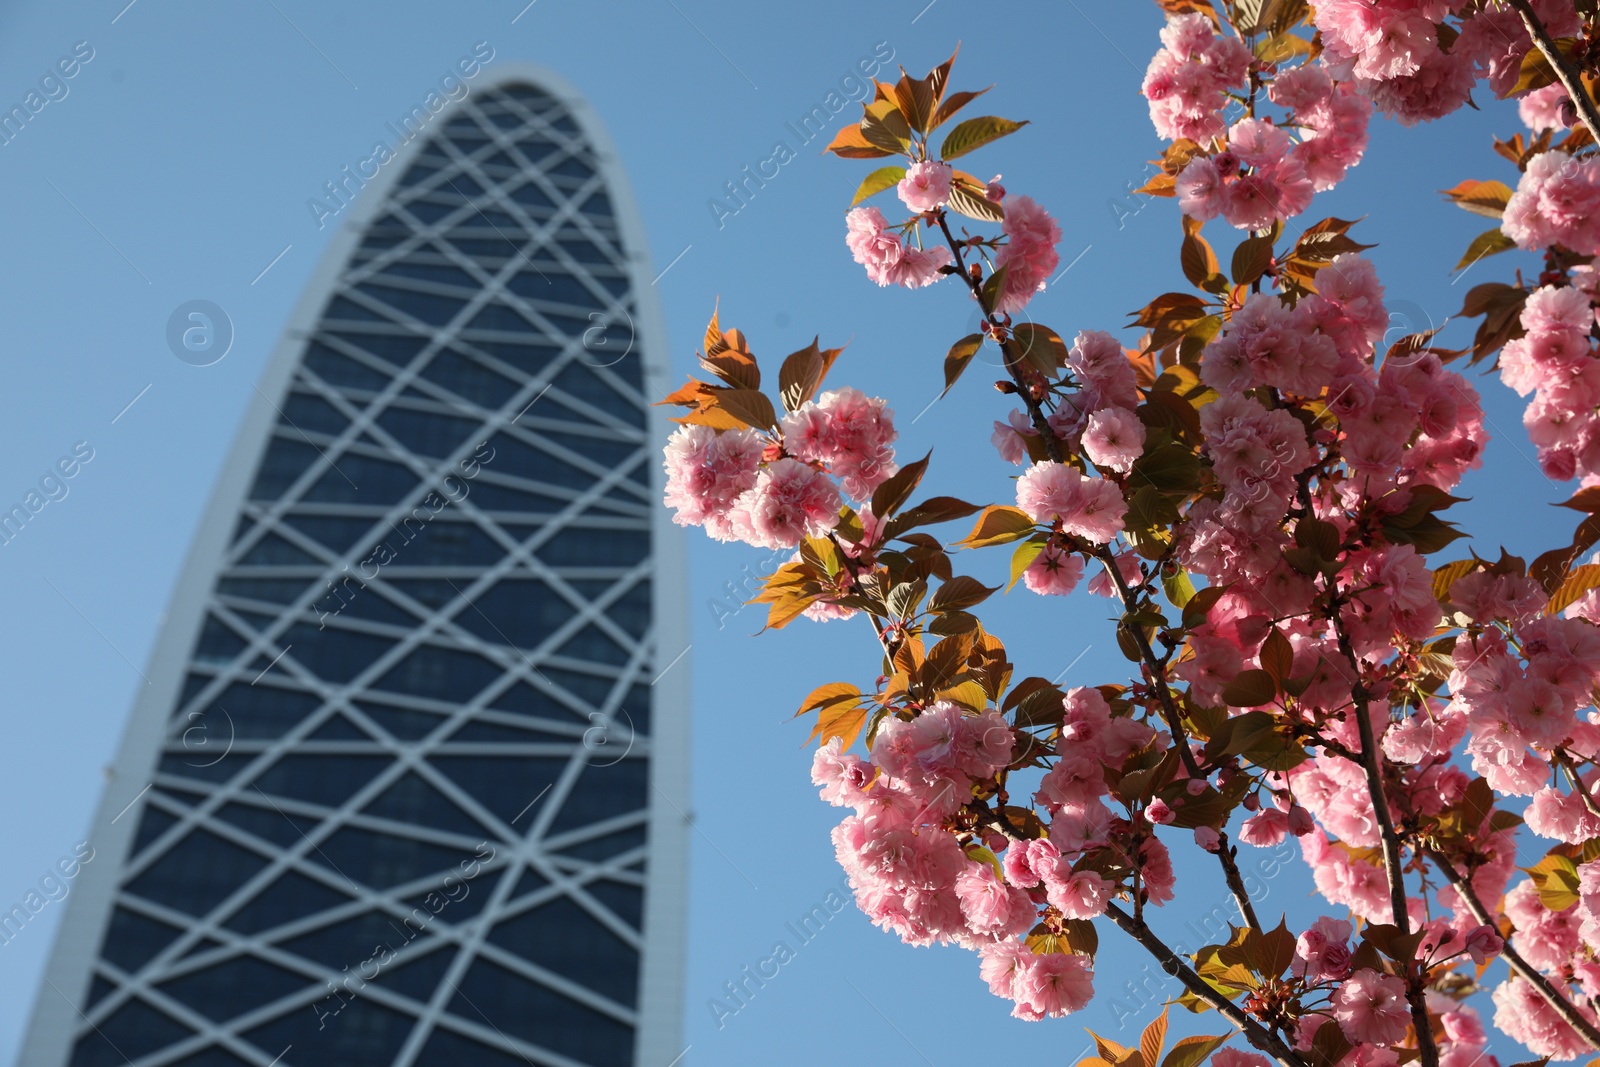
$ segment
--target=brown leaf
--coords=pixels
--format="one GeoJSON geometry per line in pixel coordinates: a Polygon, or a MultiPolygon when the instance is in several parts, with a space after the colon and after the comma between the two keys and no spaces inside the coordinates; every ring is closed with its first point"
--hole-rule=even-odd
{"type": "Polygon", "coordinates": [[[1495,180],[1481,181],[1468,179],[1449,190],[1443,190],[1442,194],[1459,206],[1474,213],[1497,219],[1502,217],[1506,206],[1514,191],[1503,183],[1495,180]]]}
{"type": "Polygon", "coordinates": [[[963,337],[952,346],[944,361],[945,394],[959,378],[984,343],[982,334],[973,333],[963,337]]]}
{"type": "Polygon", "coordinates": [[[769,399],[757,389],[726,389],[718,393],[718,406],[745,425],[758,430],[771,430],[777,428],[777,415],[769,399]]]}
{"type": "Polygon", "coordinates": [[[867,140],[859,125],[851,125],[840,130],[825,150],[844,158],[880,158],[897,154],[896,152],[882,149],[867,140]]]}

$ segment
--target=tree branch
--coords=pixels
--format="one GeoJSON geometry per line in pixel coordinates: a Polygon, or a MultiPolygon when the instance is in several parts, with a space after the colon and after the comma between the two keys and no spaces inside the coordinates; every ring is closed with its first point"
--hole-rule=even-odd
{"type": "Polygon", "coordinates": [[[1533,9],[1530,0],[1506,0],[1509,6],[1517,11],[1534,42],[1556,73],[1593,139],[1600,144],[1600,113],[1585,87],[1579,74],[1562,54],[1533,9]]]}
{"type": "MultiPolygon", "coordinates": [[[[1193,756],[1177,708],[1173,704],[1163,665],[1140,627],[1131,629],[1158,694],[1163,715],[1185,766],[1192,778],[1205,778],[1193,756]]],[[[1225,831],[1219,831],[1217,855],[1228,887],[1243,918],[1252,929],[1261,930],[1260,924],[1236,864],[1236,852],[1230,845],[1225,831]]],[[[1006,357],[1006,368],[1014,381],[1051,459],[1062,462],[1058,439],[1018,371],[1012,352],[1003,345],[1006,357]]],[[[992,327],[1002,326],[983,299],[982,286],[966,270],[961,243],[954,238],[944,212],[940,210],[936,217],[954,257],[957,269],[992,327]]],[[[1137,609],[1137,598],[1121,576],[1109,547],[1103,546],[1094,555],[1105,565],[1128,613],[1137,609]]]]}
{"type": "MultiPolygon", "coordinates": [[[[1026,407],[1035,430],[1039,433],[1048,455],[1054,462],[1063,462],[1058,438],[1050,426],[1038,400],[1034,398],[1019,370],[1019,364],[1009,340],[1000,344],[1005,358],[1005,367],[1026,407]]],[[[1003,329],[994,312],[984,301],[981,284],[969,274],[964,261],[963,244],[955,239],[949,227],[945,212],[941,209],[934,214],[940,229],[945,237],[954,257],[957,271],[971,291],[989,325],[997,329],[1003,329]]]]}
{"type": "MultiPolygon", "coordinates": [[[[1380,828],[1394,924],[1405,937],[1410,931],[1406,889],[1404,884],[1400,837],[1395,828],[1383,785],[1384,757],[1378,747],[1371,720],[1369,694],[1361,678],[1359,664],[1342,619],[1340,598],[1335,594],[1331,608],[1331,618],[1340,651],[1353,671],[1352,692],[1361,743],[1360,763],[1364,769],[1370,801],[1380,828]]],[[[1408,974],[1407,995],[1423,1067],[1438,1067],[1438,1053],[1428,1016],[1419,967],[1417,975],[1408,974]]]]}
{"type": "MultiPolygon", "coordinates": [[[[1507,940],[1501,953],[1512,971],[1530,983],[1554,1010],[1595,1049],[1600,1050],[1600,1031],[1581,1014],[1573,1003],[1559,991],[1549,979],[1526,961],[1507,940]]],[[[1462,875],[1445,856],[1431,849],[1423,849],[1424,855],[1436,865],[1480,923],[1498,929],[1498,925],[1480,900],[1469,880],[1462,875]]]]}
{"type": "Polygon", "coordinates": [[[1209,1004],[1243,1032],[1252,1045],[1276,1059],[1284,1067],[1307,1067],[1306,1061],[1280,1038],[1248,1015],[1235,1003],[1204,980],[1153,932],[1143,920],[1129,915],[1113,902],[1109,902],[1106,913],[1116,925],[1157,958],[1166,973],[1176,978],[1191,992],[1209,1004]]]}
{"type": "MultiPolygon", "coordinates": [[[[1163,662],[1156,656],[1142,628],[1130,627],[1158,696],[1163,715],[1183,763],[1191,778],[1206,778],[1194,757],[1178,710],[1173,702],[1163,662]]],[[[1226,832],[1219,831],[1217,854],[1228,887],[1243,918],[1252,929],[1261,930],[1260,924],[1236,864],[1236,850],[1230,846],[1226,832]]],[[[1137,596],[1124,581],[1109,547],[1103,547],[1096,552],[1096,556],[1106,568],[1123,601],[1125,610],[1131,612],[1137,609],[1137,596]]]]}

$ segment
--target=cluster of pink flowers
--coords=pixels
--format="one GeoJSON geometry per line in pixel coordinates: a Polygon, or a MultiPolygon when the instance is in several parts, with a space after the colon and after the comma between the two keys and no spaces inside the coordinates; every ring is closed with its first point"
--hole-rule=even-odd
{"type": "MultiPolygon", "coordinates": [[[[1541,616],[1510,621],[1522,654],[1520,658],[1497,628],[1469,640],[1458,641],[1454,654],[1455,669],[1450,678],[1451,701],[1445,712],[1460,718],[1472,735],[1467,746],[1475,768],[1499,794],[1534,797],[1526,814],[1527,824],[1535,833],[1576,844],[1600,833],[1600,822],[1588,814],[1580,796],[1560,793],[1549,785],[1548,758],[1530,750],[1549,753],[1559,746],[1587,758],[1600,751],[1600,728],[1577,711],[1592,704],[1592,689],[1600,677],[1600,630],[1582,619],[1541,616]]],[[[1524,603],[1538,603],[1531,596],[1524,603]]]]}
{"type": "MultiPolygon", "coordinates": [[[[1455,26],[1443,26],[1447,17],[1459,14],[1463,4],[1448,0],[1328,0],[1316,7],[1315,22],[1324,43],[1324,58],[1336,78],[1348,79],[1383,111],[1408,125],[1440,117],[1466,104],[1479,77],[1487,77],[1492,91],[1501,97],[1511,94],[1532,42],[1519,15],[1509,7],[1482,7],[1455,26]]],[[[1550,33],[1556,38],[1578,34],[1583,26],[1572,4],[1561,0],[1534,0],[1533,7],[1550,33]]]]}
{"type": "MultiPolygon", "coordinates": [[[[1097,466],[1125,474],[1143,450],[1146,430],[1135,412],[1140,402],[1136,373],[1119,343],[1105,331],[1091,330],[1078,333],[1069,349],[1067,368],[1078,388],[1062,399],[1047,420],[1053,434],[1071,450],[1084,452],[1097,466]]],[[[1006,422],[995,421],[991,442],[1005,461],[1020,465],[1027,456],[1026,438],[1038,435],[1022,411],[1013,411],[1006,422]]]]}
{"type": "Polygon", "coordinates": [[[892,445],[898,436],[884,398],[870,398],[852,387],[823,393],[816,401],[809,401],[781,421],[785,449],[800,460],[821,464],[842,483],[845,494],[856,500],[868,500],[874,489],[898,470],[892,445]]]}
{"type": "Polygon", "coordinates": [[[1586,485],[1600,481],[1600,421],[1595,413],[1600,403],[1600,365],[1589,337],[1597,317],[1589,294],[1575,287],[1543,287],[1530,295],[1520,317],[1525,335],[1506,344],[1500,356],[1501,379],[1520,395],[1535,394],[1522,419],[1538,452],[1540,464],[1548,476],[1562,480],[1581,477],[1586,485]]]}
{"type": "Polygon", "coordinates": [[[1206,498],[1191,506],[1187,533],[1178,554],[1186,567],[1217,582],[1266,573],[1275,565],[1281,534],[1269,535],[1287,513],[1295,493],[1297,476],[1315,460],[1302,424],[1284,409],[1268,410],[1257,401],[1244,395],[1225,396],[1201,409],[1202,428],[1207,440],[1206,448],[1225,493],[1221,501],[1206,498]]]}
{"type": "Polygon", "coordinates": [[[1017,482],[1017,506],[1037,523],[1057,526],[1062,532],[1098,544],[1108,544],[1123,528],[1127,505],[1118,486],[1107,479],[1086,477],[1076,466],[1047,460],[1033,466],[1017,482]]]}
{"type": "Polygon", "coordinates": [[[879,729],[869,761],[841,751],[837,738],[817,751],[811,778],[829,803],[856,809],[832,832],[837,856],[849,876],[859,906],[877,925],[894,932],[909,944],[958,943],[974,949],[1030,930],[1037,917],[1037,906],[1024,890],[1005,884],[995,860],[971,857],[940,823],[971,797],[972,782],[991,778],[1011,761],[1014,741],[1011,729],[995,710],[974,716],[941,701],[910,720],[890,717],[879,729]]]}
{"type": "Polygon", "coordinates": [[[982,948],[981,976],[995,995],[1014,1001],[1013,1016],[1030,1020],[1063,1016],[1082,1009],[1093,997],[1093,965],[1090,957],[1063,953],[1034,954],[1025,944],[1007,940],[982,948]]]}
{"type": "Polygon", "coordinates": [[[768,444],[752,430],[717,431],[702,425],[687,425],[674,432],[665,447],[666,503],[675,509],[674,521],[681,525],[700,525],[715,539],[775,549],[796,547],[803,538],[823,535],[837,526],[843,500],[838,482],[849,496],[862,501],[897,470],[892,444],[897,434],[885,402],[848,387],[811,400],[783,419],[785,456],[767,461],[768,444]]]}
{"type": "Polygon", "coordinates": [[[1300,127],[1301,141],[1291,149],[1318,193],[1333,188],[1363,157],[1368,141],[1368,126],[1373,104],[1347,83],[1335,82],[1322,63],[1313,63],[1283,71],[1272,83],[1269,93],[1270,100],[1293,113],[1290,122],[1300,127]]]}
{"type": "Polygon", "coordinates": [[[893,284],[909,288],[921,288],[941,279],[940,268],[950,264],[952,257],[950,249],[940,244],[928,249],[909,247],[898,234],[892,232],[882,213],[876,207],[858,207],[848,212],[846,242],[856,262],[864,266],[869,277],[881,287],[893,284]]]}
{"type": "MultiPolygon", "coordinates": [[[[1115,717],[1097,689],[1077,688],[1066,693],[1058,763],[1046,774],[1033,800],[1052,815],[1047,838],[1010,842],[1001,865],[1006,883],[1038,905],[1048,905],[1065,918],[1087,920],[1102,915],[1118,887],[1093,869],[1073,870],[1082,856],[1128,833],[1128,822],[1118,819],[1102,800],[1109,793],[1103,768],[1120,768],[1128,756],[1158,739],[1151,728],[1130,718],[1115,717]]],[[[1092,964],[1087,957],[1057,953],[1034,954],[1026,944],[1007,938],[982,947],[982,975],[996,995],[1014,1000],[1013,1016],[1028,1019],[1067,1014],[1084,1006],[1092,994],[1092,964]]],[[[1165,847],[1152,836],[1138,850],[1144,886],[1155,904],[1172,899],[1173,875],[1165,847]]]]}
{"type": "Polygon", "coordinates": [[[1559,151],[1547,151],[1531,159],[1503,213],[1502,230],[1523,249],[1540,249],[1558,245],[1583,255],[1600,254],[1600,161],[1594,158],[1578,159],[1559,151]]]}
{"type": "Polygon", "coordinates": [[[1529,92],[1519,100],[1519,117],[1534,133],[1568,128],[1577,122],[1576,109],[1563,85],[1556,82],[1542,88],[1529,92]]]}
{"type": "Polygon", "coordinates": [[[1252,60],[1251,53],[1241,40],[1216,34],[1210,22],[1201,14],[1187,14],[1170,19],[1160,35],[1164,47],[1152,58],[1142,86],[1154,125],[1163,138],[1204,142],[1221,134],[1226,126],[1220,114],[1226,105],[1228,90],[1243,89],[1252,60]]]}
{"type": "Polygon", "coordinates": [[[1056,247],[1062,237],[1059,225],[1043,208],[1030,198],[1022,195],[1006,196],[1003,205],[1005,213],[1001,228],[1008,239],[995,255],[995,268],[1006,270],[1003,291],[996,301],[995,312],[1012,316],[1020,311],[1038,291],[1043,291],[1059,263],[1056,247]]]}
{"type": "Polygon", "coordinates": [[[1222,215],[1234,227],[1251,230],[1268,230],[1274,221],[1298,216],[1309,206],[1316,188],[1299,154],[1292,152],[1289,134],[1265,119],[1247,118],[1235,124],[1228,132],[1228,149],[1214,156],[1198,156],[1188,163],[1177,179],[1176,189],[1182,211],[1191,217],[1205,221],[1222,215]]]}
{"type": "Polygon", "coordinates": [[[1214,155],[1199,155],[1190,161],[1176,179],[1176,192],[1184,214],[1204,221],[1220,216],[1239,229],[1263,230],[1275,221],[1300,215],[1309,206],[1313,193],[1333,188],[1364,156],[1371,103],[1344,85],[1335,83],[1320,65],[1307,65],[1284,72],[1273,85],[1271,99],[1292,111],[1279,125],[1262,118],[1243,118],[1228,131],[1226,149],[1214,155]],[[1298,127],[1300,140],[1294,144],[1287,130],[1298,127]]]}
{"type": "MultiPolygon", "coordinates": [[[[1578,901],[1558,911],[1547,906],[1531,880],[1525,880],[1505,896],[1503,911],[1517,927],[1511,945],[1531,965],[1550,976],[1558,988],[1569,988],[1575,981],[1584,996],[1571,998],[1579,1014],[1592,1024],[1598,1021],[1593,1005],[1600,996],[1600,964],[1593,955],[1600,946],[1600,924],[1595,906],[1600,905],[1600,862],[1579,865],[1578,901]]],[[[1495,1024],[1539,1055],[1561,1060],[1578,1058],[1593,1051],[1584,1038],[1556,1013],[1529,981],[1513,976],[1494,990],[1495,1024]]]]}
{"type": "MultiPolygon", "coordinates": [[[[1494,1020],[1496,1026],[1513,1039],[1520,1042],[1539,1055],[1559,1060],[1572,1060],[1594,1052],[1585,1038],[1563,1019],[1530,982],[1514,976],[1497,987],[1492,994],[1496,1009],[1494,1020]]],[[[1597,1020],[1594,1010],[1586,1005],[1579,1005],[1578,1010],[1591,1024],[1597,1020]]]]}

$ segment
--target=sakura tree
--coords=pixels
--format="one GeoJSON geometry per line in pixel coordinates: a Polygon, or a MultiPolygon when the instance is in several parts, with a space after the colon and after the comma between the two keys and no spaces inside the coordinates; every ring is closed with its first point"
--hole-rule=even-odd
{"type": "Polygon", "coordinates": [[[821,384],[841,353],[812,344],[781,362],[774,404],[744,335],[711,321],[700,362],[716,381],[692,380],[664,401],[686,409],[666,447],[667,505],[716,539],[794,552],[764,583],[769,627],[865,618],[882,653],[882,674],[869,689],[845,680],[819,685],[799,711],[816,716],[813,779],[827,803],[851,809],[832,836],[862,911],[912,946],[954,942],[977,952],[980,977],[1025,1020],[1068,1015],[1090,1002],[1103,919],[1183,983],[1185,1008],[1218,1011],[1234,1031],[1182,1039],[1163,1057],[1165,1013],[1132,1050],[1100,1037],[1095,1067],[1250,1067],[1474,1065],[1490,1040],[1468,996],[1492,988],[1495,1027],[1548,1060],[1600,1054],[1600,710],[1600,563],[1578,563],[1600,540],[1600,273],[1600,114],[1593,99],[1600,59],[1594,0],[1247,0],[1159,0],[1168,20],[1142,85],[1157,134],[1170,142],[1145,195],[1175,199],[1182,220],[1181,266],[1194,291],[1159,294],[1136,312],[1132,347],[1100,328],[1064,337],[1023,312],[1058,267],[1059,227],[1043,205],[952,165],[1023,126],[995,116],[955,119],[982,93],[950,90],[951,59],[924,76],[885,84],[829,148],[844,159],[894,159],[864,178],[846,219],[846,247],[871,280],[976,304],[983,327],[951,345],[942,373],[948,389],[986,343],[998,346],[1014,408],[993,423],[992,444],[1019,471],[990,504],[916,494],[931,458],[900,464],[887,400],[821,384]],[[1374,111],[1410,126],[1457,111],[1487,82],[1486,94],[1517,98],[1529,132],[1495,144],[1518,180],[1465,180],[1448,195],[1498,224],[1472,242],[1460,267],[1514,246],[1544,253],[1541,276],[1472,288],[1462,314],[1483,319],[1470,349],[1442,349],[1429,331],[1386,346],[1385,289],[1346,220],[1303,218],[1363,157],[1374,111]],[[1489,442],[1477,391],[1457,369],[1489,359],[1528,405],[1525,423],[1551,479],[1581,481],[1568,506],[1585,515],[1571,540],[1535,559],[1441,558],[1461,533],[1444,517],[1489,442]],[[1106,596],[1121,606],[1116,640],[1132,668],[1098,686],[1063,689],[1010,663],[987,586],[957,572],[963,553],[1011,545],[1011,583],[1040,596],[1106,596]],[[1162,936],[1159,909],[1174,899],[1173,847],[1209,853],[1234,897],[1241,923],[1229,941],[1180,956],[1162,936]],[[1260,916],[1239,870],[1240,848],[1274,846],[1294,836],[1328,913],[1299,929],[1260,916]],[[1516,851],[1543,837],[1555,845],[1519,873],[1516,851]],[[967,535],[948,544],[929,530],[975,516],[967,535]],[[1227,268],[1202,230],[1233,237],[1227,268]],[[904,211],[860,205],[893,189],[904,211]]]}

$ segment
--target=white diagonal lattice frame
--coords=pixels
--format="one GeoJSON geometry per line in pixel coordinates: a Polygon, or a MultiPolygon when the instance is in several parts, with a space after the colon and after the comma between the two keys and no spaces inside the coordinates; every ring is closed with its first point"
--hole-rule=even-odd
{"type": "MultiPolygon", "coordinates": [[[[467,855],[491,842],[489,899],[471,919],[430,924],[427,939],[400,945],[391,968],[446,944],[454,960],[428,996],[367,984],[360,996],[417,1021],[390,1062],[409,1067],[439,1030],[535,1064],[584,1064],[461,1004],[463,975],[480,959],[634,1030],[634,1064],[658,1067],[679,1056],[687,794],[688,662],[674,662],[688,638],[682,540],[658,503],[658,417],[645,405],[667,389],[666,349],[637,212],[602,129],[573,90],[547,71],[500,63],[373,179],[347,214],[269,364],[194,542],[89,839],[98,852],[75,884],[19,1062],[44,1067],[67,1065],[75,1043],[135,998],[191,1033],[131,1062],[156,1067],[212,1047],[264,1067],[278,1054],[243,1035],[325,996],[344,973],[284,947],[300,934],[348,918],[377,913],[400,923],[448,869],[380,887],[346,878],[322,849],[340,831],[357,830],[467,855]],[[408,565],[403,551],[359,592],[390,604],[395,620],[327,610],[329,588],[361,560],[370,537],[340,552],[286,520],[299,516],[371,523],[374,537],[397,527],[492,437],[525,446],[567,470],[549,483],[483,461],[471,482],[551,502],[542,513],[480,505],[470,493],[430,521],[488,539],[499,556],[493,563],[408,565]],[[487,938],[494,927],[562,896],[640,955],[637,999],[629,1006],[487,938]],[[230,685],[308,693],[317,708],[277,737],[232,741],[229,777],[209,783],[183,732],[230,685]],[[262,867],[198,917],[127,888],[199,828],[255,857],[262,867]],[[306,979],[305,985],[220,1022],[156,987],[244,954],[306,979]],[[433,764],[431,758],[543,757],[564,768],[548,782],[529,781],[530,809],[509,819],[433,764]],[[336,805],[261,789],[262,776],[287,756],[384,756],[388,762],[336,805]],[[625,759],[648,763],[644,805],[587,822],[563,807],[580,776],[602,774],[615,756],[592,745],[596,726],[630,744],[625,759]],[[378,689],[378,682],[420,648],[476,656],[497,673],[485,688],[459,701],[378,689]],[[540,581],[565,617],[535,643],[516,644],[476,603],[507,578],[540,581]],[[226,923],[263,888],[290,871],[339,895],[341,901],[244,934],[226,923]],[[330,630],[386,645],[352,678],[330,680],[296,657],[290,629],[320,620],[330,630]],[[564,531],[645,532],[650,554],[610,567],[548,565],[539,551],[564,531]],[[419,778],[484,830],[480,835],[386,817],[363,810],[406,777],[419,778]],[[180,928],[183,933],[130,974],[101,956],[114,907],[180,928]],[[303,497],[324,479],[348,479],[341,464],[395,463],[416,485],[384,503],[314,502],[303,497]],[[388,411],[473,425],[439,455],[415,454],[377,420],[388,411]],[[463,395],[419,373],[444,350],[498,375],[511,391],[490,401],[463,395]],[[303,470],[272,494],[249,491],[273,440],[311,446],[303,470]],[[304,364],[313,341],[376,371],[383,381],[362,388],[330,381],[304,364]],[[585,337],[591,322],[623,332],[644,372],[631,385],[585,337]],[[274,843],[217,814],[227,805],[264,810],[301,828],[292,844],[274,843]],[[533,718],[489,706],[519,684],[571,711],[569,719],[533,718]],[[272,603],[218,588],[222,578],[296,580],[305,586],[292,601],[272,603]],[[397,737],[366,712],[370,702],[437,717],[422,738],[397,737]],[[625,400],[620,409],[565,391],[557,380],[574,361],[625,400]],[[578,299],[525,298],[514,285],[530,269],[578,282],[578,299]],[[643,921],[636,926],[590,891],[600,883],[644,888],[643,921]],[[630,828],[647,829],[647,844],[594,859],[562,851],[630,828]],[[635,633],[607,611],[644,581],[651,591],[649,627],[635,633]],[[556,353],[542,368],[519,367],[496,354],[494,340],[526,343],[533,334],[556,353]],[[305,429],[287,415],[292,395],[321,401],[346,425],[305,429]],[[635,735],[616,716],[635,686],[649,687],[650,728],[635,735]],[[410,357],[380,359],[357,345],[362,334],[421,341],[410,357]],[[511,309],[519,327],[503,337],[471,323],[485,306],[511,309]],[[540,669],[589,677],[608,694],[600,700],[551,683],[540,669]],[[517,741],[450,740],[468,722],[494,727],[517,741]],[[412,596],[414,579],[448,582],[451,593],[431,605],[412,596]],[[510,242],[512,254],[469,255],[450,239],[510,242]],[[624,652],[603,663],[573,652],[588,636],[624,652]],[[406,304],[433,298],[452,311],[439,322],[409,314],[406,304]],[[465,284],[426,279],[394,267],[453,267],[465,284]],[[200,655],[199,634],[221,625],[227,652],[200,655]],[[290,563],[247,559],[271,537],[290,563]],[[584,260],[556,238],[574,235],[603,254],[584,260]],[[365,736],[311,739],[336,719],[365,736]],[[550,107],[503,91],[528,85],[554,97],[550,107]],[[610,218],[580,210],[597,191],[609,197],[610,218]],[[518,152],[525,137],[555,146],[540,160],[518,152]],[[377,227],[403,235],[379,248],[361,243],[377,227]],[[584,453],[585,438],[613,449],[601,463],[584,453]],[[435,168],[418,180],[400,181],[418,163],[435,168]],[[515,192],[552,204],[535,212],[515,192]],[[335,297],[354,316],[335,322],[335,297]],[[472,138],[445,134],[470,122],[472,138]],[[527,871],[541,886],[519,890],[527,871]]],[[[326,1063],[311,1047],[278,1062],[326,1063]]]]}

